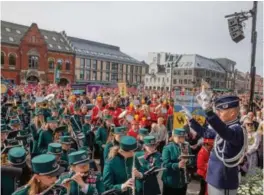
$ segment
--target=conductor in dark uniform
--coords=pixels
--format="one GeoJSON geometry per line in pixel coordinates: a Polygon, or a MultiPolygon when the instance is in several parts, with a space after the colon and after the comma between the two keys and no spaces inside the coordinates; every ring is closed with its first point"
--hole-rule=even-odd
{"type": "MultiPolygon", "coordinates": [[[[208,123],[217,133],[215,142],[214,147],[210,155],[206,180],[208,184],[208,195],[223,195],[227,194],[232,195],[236,195],[239,184],[238,173],[238,165],[245,151],[246,133],[242,128],[240,124],[238,119],[239,109],[239,98],[236,96],[224,96],[214,100],[215,111],[214,113],[211,101],[211,95],[203,90],[197,97],[198,102],[206,113],[208,123]]],[[[203,129],[199,128],[194,128],[199,134],[203,133],[198,131],[203,129]]],[[[187,113],[186,115],[191,116],[187,113]]],[[[191,121],[194,119],[190,119],[191,121]]]]}

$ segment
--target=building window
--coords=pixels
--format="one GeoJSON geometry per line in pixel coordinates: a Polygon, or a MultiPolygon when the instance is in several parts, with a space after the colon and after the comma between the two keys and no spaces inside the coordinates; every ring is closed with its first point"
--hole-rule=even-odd
{"type": "Polygon", "coordinates": [[[114,81],[118,81],[118,64],[116,63],[112,63],[112,69],[111,80],[114,81]]]}
{"type": "Polygon", "coordinates": [[[65,67],[68,72],[70,69],[70,61],[67,60],[65,63],[65,66],[67,67],[65,67]]]}
{"type": "Polygon", "coordinates": [[[128,65],[126,65],[126,73],[128,73],[128,65]]]}
{"type": "Polygon", "coordinates": [[[184,75],[188,75],[188,70],[184,70],[184,75]]]}
{"type": "Polygon", "coordinates": [[[84,70],[80,70],[80,79],[82,79],[83,81],[84,77],[84,70]]]}
{"type": "Polygon", "coordinates": [[[193,83],[192,82],[189,78],[188,83],[189,84],[193,83]]]}
{"type": "Polygon", "coordinates": [[[39,57],[37,56],[29,56],[29,68],[32,69],[38,69],[39,57]]]}
{"type": "Polygon", "coordinates": [[[106,71],[110,71],[110,62],[106,62],[106,71]]]}
{"type": "Polygon", "coordinates": [[[97,60],[93,60],[93,70],[97,70],[97,60]]]}
{"type": "Polygon", "coordinates": [[[188,74],[191,75],[192,75],[192,70],[188,70],[188,74]]]}
{"type": "Polygon", "coordinates": [[[106,81],[109,81],[110,79],[110,73],[108,72],[106,72],[106,81]]]}
{"type": "Polygon", "coordinates": [[[86,59],[86,67],[84,68],[88,69],[91,69],[91,59],[86,59]]]}
{"type": "Polygon", "coordinates": [[[86,70],[85,73],[86,71],[86,80],[90,80],[90,70],[86,70]]]}
{"type": "Polygon", "coordinates": [[[173,73],[175,75],[177,75],[177,70],[174,70],[173,73]]]}
{"type": "Polygon", "coordinates": [[[206,71],[206,76],[210,76],[210,72],[208,71],[206,71]]]}
{"type": "Polygon", "coordinates": [[[173,84],[177,84],[177,79],[174,79],[173,82],[173,84]]]}
{"type": "Polygon", "coordinates": [[[92,72],[92,80],[97,80],[97,72],[98,71],[94,70],[92,72]]]}
{"type": "Polygon", "coordinates": [[[187,79],[184,79],[184,84],[187,84],[187,79]]]}
{"type": "Polygon", "coordinates": [[[80,69],[84,69],[85,65],[85,60],[86,59],[82,58],[80,60],[80,69]]]}
{"type": "Polygon", "coordinates": [[[4,59],[5,55],[4,52],[1,52],[1,65],[4,65],[4,59]]]}
{"type": "Polygon", "coordinates": [[[31,37],[31,42],[34,43],[36,42],[36,37],[34,36],[31,37]]]}
{"type": "Polygon", "coordinates": [[[54,61],[55,63],[54,58],[53,60],[52,58],[48,60],[49,69],[52,70],[54,70],[54,61]]]}
{"type": "Polygon", "coordinates": [[[182,80],[180,78],[179,83],[182,84],[182,80]]]}
{"type": "Polygon", "coordinates": [[[142,67],[139,67],[139,74],[142,75],[142,67]]]}
{"type": "Polygon", "coordinates": [[[62,63],[63,63],[62,59],[58,59],[57,62],[57,66],[60,66],[62,70],[62,63]]]}
{"type": "Polygon", "coordinates": [[[213,77],[215,77],[215,72],[212,72],[211,75],[213,77]]]}
{"type": "Polygon", "coordinates": [[[112,63],[112,72],[115,71],[113,72],[118,72],[118,64],[116,63],[112,63]]]}
{"type": "Polygon", "coordinates": [[[139,67],[135,66],[135,74],[139,73],[138,72],[138,68],[139,67]]]}
{"type": "Polygon", "coordinates": [[[123,73],[123,64],[119,64],[120,68],[119,69],[122,75],[123,73]]]}

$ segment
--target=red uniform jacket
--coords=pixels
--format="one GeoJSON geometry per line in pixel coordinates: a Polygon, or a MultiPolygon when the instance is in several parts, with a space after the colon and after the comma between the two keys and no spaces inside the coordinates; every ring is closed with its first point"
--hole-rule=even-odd
{"type": "Polygon", "coordinates": [[[121,113],[122,113],[122,109],[121,108],[117,108],[113,111],[109,110],[109,114],[113,117],[113,121],[115,125],[115,126],[119,126],[120,124],[119,123],[119,119],[118,118],[121,113]]]}
{"type": "Polygon", "coordinates": [[[93,122],[97,120],[98,119],[97,116],[99,112],[99,111],[103,111],[104,108],[99,109],[98,105],[97,107],[96,105],[92,110],[92,120],[93,122]]]}
{"type": "Polygon", "coordinates": [[[136,132],[132,129],[130,129],[127,134],[129,136],[131,136],[137,139],[138,135],[138,132],[136,132]]]}
{"type": "Polygon", "coordinates": [[[208,165],[209,157],[210,154],[208,150],[204,147],[202,147],[199,152],[197,158],[197,174],[203,177],[205,181],[206,177],[207,169],[208,165]]]}

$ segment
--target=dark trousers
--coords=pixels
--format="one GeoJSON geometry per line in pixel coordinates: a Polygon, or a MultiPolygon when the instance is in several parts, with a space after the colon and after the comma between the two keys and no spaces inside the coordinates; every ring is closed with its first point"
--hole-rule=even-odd
{"type": "Polygon", "coordinates": [[[206,194],[207,182],[202,178],[200,178],[200,190],[199,195],[205,195],[206,194]]]}
{"type": "Polygon", "coordinates": [[[186,185],[182,188],[172,188],[165,185],[163,187],[163,194],[161,195],[186,195],[187,191],[187,185],[186,185]]]}
{"type": "Polygon", "coordinates": [[[161,154],[163,150],[163,146],[164,147],[166,142],[165,141],[161,141],[157,147],[157,152],[158,150],[161,154]]]}

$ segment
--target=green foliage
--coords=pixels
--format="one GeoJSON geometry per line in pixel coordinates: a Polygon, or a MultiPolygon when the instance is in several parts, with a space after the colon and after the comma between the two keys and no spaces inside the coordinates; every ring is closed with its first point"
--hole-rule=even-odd
{"type": "Polygon", "coordinates": [[[258,168],[255,168],[252,174],[249,174],[244,177],[242,177],[241,182],[241,183],[238,189],[238,194],[236,195],[263,195],[263,170],[258,168]]]}

